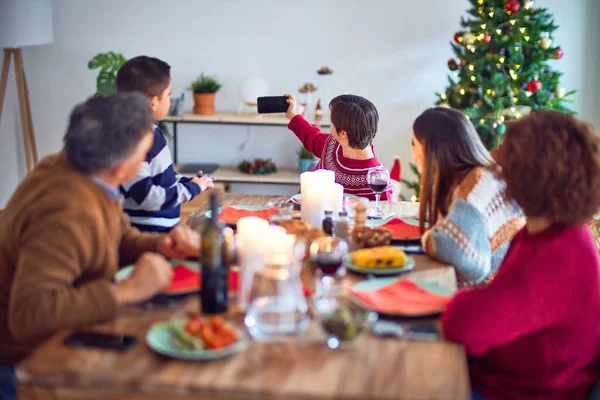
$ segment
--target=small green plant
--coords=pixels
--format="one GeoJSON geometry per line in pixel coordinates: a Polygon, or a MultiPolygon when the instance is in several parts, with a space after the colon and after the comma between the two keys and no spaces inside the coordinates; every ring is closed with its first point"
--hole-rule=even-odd
{"type": "Polygon", "coordinates": [[[116,93],[116,74],[118,70],[127,59],[120,53],[110,51],[105,53],[100,53],[93,57],[88,63],[88,69],[92,70],[96,69],[100,69],[97,79],[96,88],[96,95],[108,96],[116,93]]]}
{"type": "Polygon", "coordinates": [[[298,153],[300,159],[307,159],[312,160],[314,159],[314,155],[304,147],[301,147],[298,153]]]}
{"type": "Polygon", "coordinates": [[[190,88],[193,93],[216,93],[223,85],[218,81],[216,77],[207,75],[201,73],[199,77],[191,83],[190,88]]]}
{"type": "Polygon", "coordinates": [[[409,167],[413,173],[417,178],[417,180],[412,182],[405,179],[401,179],[401,182],[414,194],[409,198],[412,200],[417,201],[419,200],[421,175],[418,170],[417,166],[413,163],[409,163],[409,167]]]}

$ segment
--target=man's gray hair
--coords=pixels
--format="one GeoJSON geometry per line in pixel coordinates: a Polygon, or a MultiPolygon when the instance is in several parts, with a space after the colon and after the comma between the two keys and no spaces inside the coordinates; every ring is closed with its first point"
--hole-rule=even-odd
{"type": "Polygon", "coordinates": [[[144,136],[151,131],[153,124],[153,118],[149,102],[147,97],[138,93],[121,93],[106,97],[98,96],[90,98],[85,102],[76,106],[71,113],[69,125],[64,138],[64,151],[68,160],[79,170],[91,176],[109,170],[130,157],[144,136]]]}

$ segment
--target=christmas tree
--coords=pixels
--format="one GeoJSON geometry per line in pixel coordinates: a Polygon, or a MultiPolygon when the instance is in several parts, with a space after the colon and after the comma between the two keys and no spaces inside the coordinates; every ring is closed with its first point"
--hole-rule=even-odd
{"type": "Polygon", "coordinates": [[[469,18],[461,18],[462,31],[456,33],[452,45],[457,60],[449,59],[448,66],[452,73],[449,77],[449,86],[444,93],[438,95],[437,105],[445,105],[462,111],[471,119],[487,149],[492,150],[499,147],[506,129],[505,121],[519,118],[533,109],[550,109],[572,113],[564,104],[573,92],[567,92],[559,84],[561,73],[554,70],[547,64],[549,60],[563,58],[563,49],[554,45],[552,34],[557,28],[550,13],[545,8],[534,8],[534,0],[469,0],[472,7],[468,10],[469,18]]]}
{"type": "MultiPolygon", "coordinates": [[[[573,113],[565,104],[574,91],[567,92],[560,84],[561,73],[552,69],[547,61],[562,59],[563,50],[554,44],[552,33],[558,28],[547,9],[534,7],[534,0],[469,0],[471,6],[468,11],[469,17],[461,19],[461,30],[454,35],[454,40],[451,44],[456,57],[448,60],[448,67],[452,72],[448,77],[449,85],[444,93],[437,93],[438,99],[436,105],[454,108],[464,112],[474,125],[488,150],[494,150],[501,144],[506,128],[505,122],[519,118],[532,110],[541,108],[573,113]]],[[[418,196],[419,183],[404,182],[418,196]]]]}

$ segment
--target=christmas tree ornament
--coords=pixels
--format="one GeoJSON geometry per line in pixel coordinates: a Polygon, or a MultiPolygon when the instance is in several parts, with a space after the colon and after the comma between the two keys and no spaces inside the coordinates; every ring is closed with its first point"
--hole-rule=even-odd
{"type": "Polygon", "coordinates": [[[542,89],[542,82],[537,79],[534,79],[527,84],[527,91],[531,92],[532,93],[536,93],[540,90],[542,89]]]}
{"type": "Polygon", "coordinates": [[[475,41],[475,36],[471,33],[467,32],[469,33],[465,33],[462,38],[462,42],[463,44],[468,46],[472,45],[475,41]]]}
{"type": "Polygon", "coordinates": [[[492,35],[487,34],[486,33],[483,37],[482,41],[485,43],[489,43],[490,42],[492,37],[490,36],[492,35]]]}
{"type": "Polygon", "coordinates": [[[539,39],[538,42],[541,48],[545,49],[545,50],[550,48],[552,44],[552,40],[548,37],[543,37],[539,39]]]}
{"type": "Polygon", "coordinates": [[[453,71],[457,70],[459,66],[458,66],[457,62],[453,59],[450,59],[448,62],[448,68],[452,71],[453,71]]]}
{"type": "Polygon", "coordinates": [[[560,99],[562,99],[566,94],[566,89],[563,87],[558,86],[555,91],[556,92],[556,96],[560,99]]]}
{"type": "Polygon", "coordinates": [[[467,61],[463,59],[462,61],[461,59],[460,66],[465,66],[467,63],[467,61]]]}
{"type": "Polygon", "coordinates": [[[551,57],[551,58],[556,59],[562,59],[564,54],[563,50],[561,48],[557,48],[555,52],[551,57]]]}
{"type": "Polygon", "coordinates": [[[505,134],[506,130],[506,125],[503,123],[498,123],[496,127],[495,128],[496,132],[501,135],[505,134]]]}
{"type": "Polygon", "coordinates": [[[521,6],[520,1],[518,0],[509,0],[506,6],[506,10],[511,13],[515,13],[518,12],[521,6]]]}
{"type": "Polygon", "coordinates": [[[502,37],[502,41],[506,43],[510,41],[511,39],[512,38],[508,35],[503,35],[502,37]]]}
{"type": "Polygon", "coordinates": [[[462,32],[456,32],[454,36],[454,41],[457,43],[462,44],[463,42],[463,36],[462,32]]]}

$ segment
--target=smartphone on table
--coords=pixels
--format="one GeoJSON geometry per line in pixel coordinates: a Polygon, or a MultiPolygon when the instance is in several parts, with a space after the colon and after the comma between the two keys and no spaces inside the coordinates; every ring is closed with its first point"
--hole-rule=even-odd
{"type": "Polygon", "coordinates": [[[75,332],[67,337],[64,341],[64,345],[72,347],[85,347],[119,351],[124,351],[134,346],[137,340],[135,336],[120,334],[112,334],[97,332],[75,332]]]}
{"type": "Polygon", "coordinates": [[[372,325],[371,329],[373,333],[379,336],[390,336],[408,340],[423,340],[427,341],[432,340],[437,340],[439,337],[436,327],[430,324],[422,323],[402,323],[386,320],[379,320],[372,325]]]}

